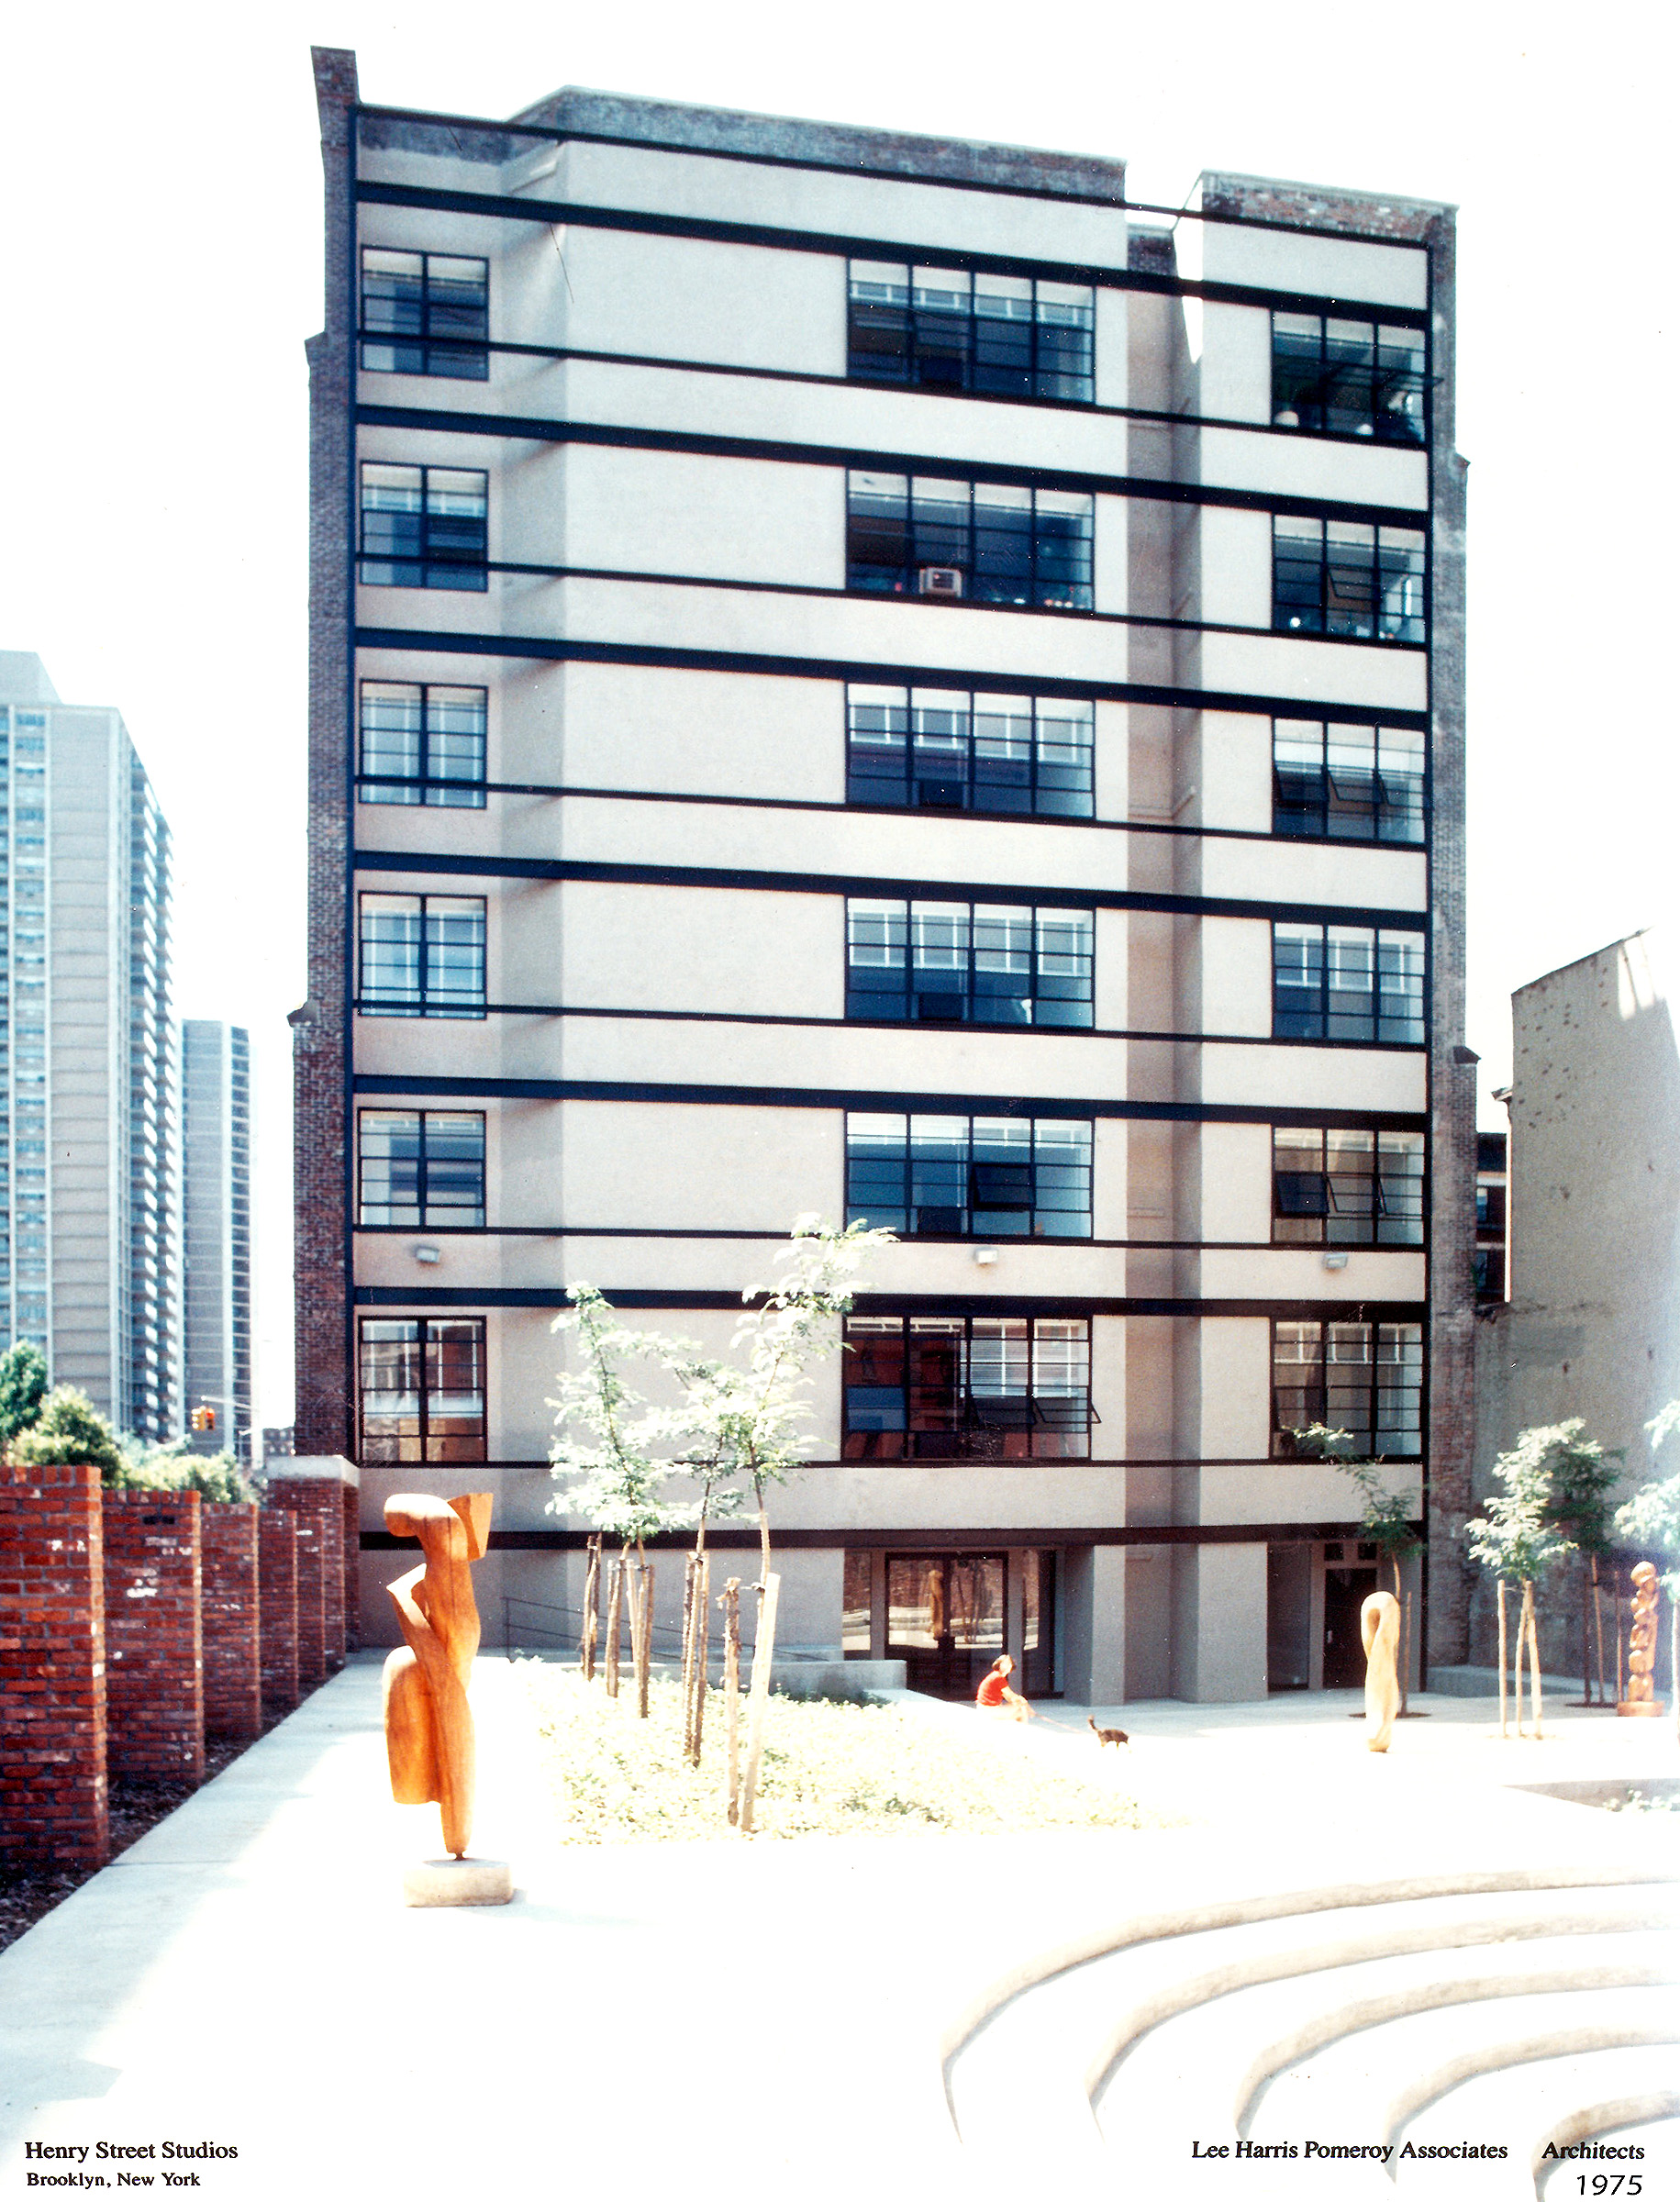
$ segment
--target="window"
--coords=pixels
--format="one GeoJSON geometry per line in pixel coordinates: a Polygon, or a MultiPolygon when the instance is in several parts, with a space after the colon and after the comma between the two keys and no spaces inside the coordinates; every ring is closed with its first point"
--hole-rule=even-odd
{"type": "Polygon", "coordinates": [[[1087,1458],[1095,1414],[1090,1398],[1088,1324],[1085,1319],[933,1316],[848,1318],[844,1339],[844,1458],[874,1460],[1087,1458]]]}
{"type": "Polygon", "coordinates": [[[1480,1302],[1503,1300],[1505,1296],[1505,1250],[1502,1244],[1475,1248],[1472,1259],[1473,1285],[1475,1298],[1480,1302]]]}
{"type": "Polygon", "coordinates": [[[1318,1424],[1346,1430],[1354,1438],[1355,1456],[1414,1458],[1421,1454],[1422,1327],[1412,1323],[1278,1322],[1274,1325],[1274,1455],[1294,1458],[1293,1431],[1318,1424]]]}
{"type": "Polygon", "coordinates": [[[961,595],[976,602],[1089,610],[1092,606],[1094,499],[1089,495],[982,483],[854,472],[848,476],[848,588],[876,593],[961,595]],[[939,587],[936,570],[954,571],[958,581],[949,593],[939,587]]]}
{"type": "Polygon", "coordinates": [[[484,1384],[484,1324],[482,1318],[367,1319],[360,1325],[360,1374],[362,1410],[362,1460],[368,1462],[481,1462],[487,1458],[484,1384]]]}
{"type": "Polygon", "coordinates": [[[488,262],[483,259],[364,248],[362,256],[362,364],[363,369],[464,379],[486,379],[488,372],[488,262]]]}
{"type": "Polygon", "coordinates": [[[1384,440],[1419,444],[1425,439],[1426,343],[1424,330],[1340,317],[1273,313],[1273,419],[1275,426],[1377,438],[1384,440]]]}
{"type": "Polygon", "coordinates": [[[1274,1034],[1278,1037],[1422,1045],[1424,1038],[1424,937],[1419,933],[1276,922],[1274,926],[1274,1034]]]}
{"type": "Polygon", "coordinates": [[[1094,813],[1094,704],[955,690],[851,685],[848,689],[848,799],[849,803],[1087,817],[1094,813]]]}
{"type": "Polygon", "coordinates": [[[1093,914],[1089,911],[932,901],[897,902],[852,900],[848,903],[848,1018],[917,1021],[1090,1028],[1093,1022],[1093,914]]]}
{"type": "Polygon", "coordinates": [[[457,807],[484,807],[487,694],[484,689],[370,681],[362,683],[360,694],[360,799],[362,803],[457,807]]]}
{"type": "Polygon", "coordinates": [[[854,261],[850,264],[849,373],[853,378],[1015,398],[1034,397],[1088,404],[1094,400],[1094,290],[1086,287],[963,270],[854,261]]]}
{"type": "Polygon", "coordinates": [[[483,591],[487,587],[487,476],[484,472],[366,462],[361,468],[362,529],[360,578],[364,584],[483,591]]]}
{"type": "Polygon", "coordinates": [[[1506,1204],[1507,1189],[1503,1184],[1478,1183],[1475,1189],[1475,1218],[1477,1229],[1501,1233],[1506,1229],[1506,1204]]]}
{"type": "Polygon", "coordinates": [[[1274,830],[1277,834],[1421,844],[1425,837],[1425,736],[1420,732],[1366,726],[1279,718],[1274,720],[1274,830]]]}
{"type": "Polygon", "coordinates": [[[1274,520],[1274,629],[1342,638],[1421,642],[1425,639],[1425,538],[1421,531],[1275,515],[1274,520]]]}
{"type": "Polygon", "coordinates": [[[359,1221],[362,1226],[482,1227],[484,1220],[485,1118],[483,1113],[362,1110],[359,1118],[359,1221]]]}
{"type": "Polygon", "coordinates": [[[364,893],[360,899],[361,963],[360,1010],[379,1015],[482,1018],[485,1012],[485,906],[483,898],[364,893]]]}
{"type": "Polygon", "coordinates": [[[1275,1127],[1274,1132],[1274,1244],[1419,1246],[1423,1243],[1424,1139],[1417,1132],[1275,1127]]]}
{"type": "Polygon", "coordinates": [[[902,1235],[1085,1238],[1091,1233],[1092,1124],[1085,1120],[852,1114],[847,1118],[847,1219],[891,1229],[902,1235]]]}

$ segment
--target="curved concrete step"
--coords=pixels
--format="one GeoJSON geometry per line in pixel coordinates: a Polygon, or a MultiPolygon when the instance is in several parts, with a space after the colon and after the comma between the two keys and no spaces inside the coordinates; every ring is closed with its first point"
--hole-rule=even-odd
{"type": "MultiPolygon", "coordinates": [[[[1674,2099],[1676,2063],[1673,2047],[1605,2047],[1474,2076],[1431,2105],[1404,2129],[1393,2170],[1398,2196],[1440,2195],[1442,2165],[1422,2151],[1455,2145],[1473,2136],[1503,2143],[1509,2154],[1478,2181],[1477,2202],[1527,2202],[1534,2196],[1546,2142],[1561,2130],[1580,2139],[1657,2108],[1664,2098],[1674,2099]]],[[[1665,2167],[1652,2160],[1576,2163],[1568,2168],[1576,2177],[1594,2174],[1641,2174],[1643,2202],[1664,2202],[1674,2192],[1672,2153],[1665,2167]]],[[[1558,2193],[1581,2202],[1573,2177],[1566,2177],[1558,2193]]]]}

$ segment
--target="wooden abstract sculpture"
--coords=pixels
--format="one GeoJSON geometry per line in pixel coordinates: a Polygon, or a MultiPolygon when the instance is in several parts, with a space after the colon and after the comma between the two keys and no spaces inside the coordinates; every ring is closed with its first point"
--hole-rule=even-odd
{"type": "Polygon", "coordinates": [[[1651,1562],[1639,1562],[1631,1571],[1634,1596],[1629,1640],[1627,1694],[1616,1709],[1624,1717],[1660,1717],[1664,1709],[1663,1702],[1654,1698],[1652,1679],[1658,1628],[1657,1570],[1651,1562]]]}
{"type": "Polygon", "coordinates": [[[425,1556],[422,1564],[388,1587],[406,1642],[388,1658],[384,1672],[384,1711],[393,1796],[401,1804],[439,1804],[444,1847],[457,1860],[464,1856],[471,1831],[475,1778],[475,1744],[466,1687],[481,1636],[469,1567],[486,1551],[493,1494],[474,1493],[445,1500],[428,1495],[396,1494],[384,1502],[384,1523],[395,1535],[417,1537],[425,1556]]]}
{"type": "Polygon", "coordinates": [[[1389,1592],[1376,1592],[1366,1597],[1361,1608],[1361,1630],[1367,1663],[1365,1685],[1365,1711],[1368,1750],[1385,1753],[1402,1702],[1397,1673],[1397,1658],[1401,1624],[1401,1609],[1398,1600],[1389,1592]]]}

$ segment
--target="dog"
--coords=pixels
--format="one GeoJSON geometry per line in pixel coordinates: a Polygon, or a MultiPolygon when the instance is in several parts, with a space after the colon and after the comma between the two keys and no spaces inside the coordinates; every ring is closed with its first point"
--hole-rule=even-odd
{"type": "Polygon", "coordinates": [[[1126,1745],[1129,1748],[1129,1736],[1121,1729],[1098,1727],[1094,1718],[1088,1716],[1087,1724],[1098,1740],[1099,1747],[1126,1745]]]}

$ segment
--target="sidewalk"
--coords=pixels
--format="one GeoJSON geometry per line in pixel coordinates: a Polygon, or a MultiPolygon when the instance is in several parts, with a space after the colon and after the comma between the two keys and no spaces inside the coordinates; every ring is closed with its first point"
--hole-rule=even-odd
{"type": "MultiPolygon", "coordinates": [[[[406,1911],[397,1896],[401,1859],[436,1842],[436,1813],[394,1808],[384,1785],[377,1661],[362,1658],[0,1957],[0,2202],[26,2192],[28,2172],[97,2174],[96,2143],[217,2145],[239,2157],[181,2160],[223,2202],[287,2197],[549,2197],[603,2170],[634,2183],[677,2178],[690,2198],[741,2192],[764,2174],[792,2175],[799,2198],[842,2195],[873,2176],[974,2175],[944,2116],[937,2043],[960,2012],[1011,1965],[1124,1914],[1229,1889],[1520,1857],[1565,1870],[1586,1860],[1635,1877],[1674,1870],[1675,1821],[1609,1815],[1507,1790],[1496,1780],[1672,1775],[1675,1747],[1663,1725],[1564,1713],[1544,1744],[1489,1742],[1488,1706],[1430,1700],[1430,1719],[1405,1723],[1386,1761],[1365,1752],[1350,1696],[1213,1708],[1162,1704],[1097,1710],[1133,1733],[1132,1750],[1098,1752],[1078,1707],[1053,1707],[1027,1731],[992,1723],[999,1749],[1049,1753],[1204,1821],[1185,1831],[545,1850],[521,1773],[531,1763],[523,1699],[505,1661],[484,1658],[474,1680],[484,1785],[474,1853],[512,1858],[519,1894],[509,1907],[457,1913],[406,1911]],[[87,2161],[23,2158],[26,2141],[89,2148],[87,2161]]],[[[103,2172],[163,2179],[161,2153],[103,2172]]],[[[972,1720],[964,1707],[928,1707],[929,1718],[972,1720]]]]}

